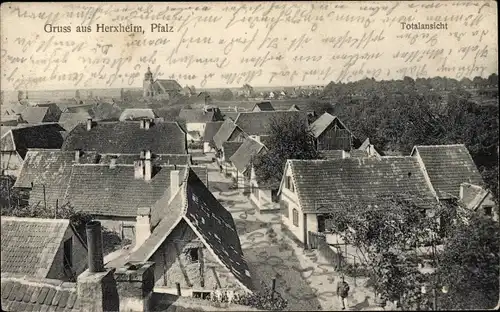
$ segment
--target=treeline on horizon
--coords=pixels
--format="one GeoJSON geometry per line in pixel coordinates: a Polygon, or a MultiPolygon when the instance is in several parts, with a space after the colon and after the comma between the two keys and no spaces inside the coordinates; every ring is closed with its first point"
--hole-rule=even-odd
{"type": "Polygon", "coordinates": [[[464,78],[460,80],[439,77],[414,79],[407,77],[401,80],[383,81],[367,79],[346,83],[330,83],[324,88],[322,98],[312,101],[321,106],[323,110],[339,117],[361,141],[367,138],[381,151],[396,151],[408,156],[414,145],[466,144],[489,189],[498,197],[498,74],[492,74],[487,78],[476,77],[472,79],[464,78]]]}

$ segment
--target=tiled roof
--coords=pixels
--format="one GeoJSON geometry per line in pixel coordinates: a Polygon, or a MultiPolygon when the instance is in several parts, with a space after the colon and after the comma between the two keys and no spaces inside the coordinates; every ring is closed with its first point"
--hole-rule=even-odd
{"type": "Polygon", "coordinates": [[[34,123],[41,123],[45,121],[47,113],[48,113],[49,109],[48,107],[27,107],[22,113],[22,118],[29,123],[33,124],[34,123]]]}
{"type": "Polygon", "coordinates": [[[62,113],[59,120],[59,124],[68,132],[74,129],[74,127],[80,123],[84,123],[88,120],[87,119],[91,118],[90,114],[87,112],[83,112],[73,113],[65,112],[67,113],[62,113]]]}
{"type": "Polygon", "coordinates": [[[470,209],[475,210],[478,206],[486,197],[489,193],[489,192],[482,187],[468,183],[462,183],[461,186],[463,188],[462,201],[468,209],[470,209]]]}
{"type": "Polygon", "coordinates": [[[1,282],[2,298],[1,303],[2,311],[12,312],[31,311],[80,311],[80,305],[77,296],[77,291],[76,284],[51,279],[39,278],[13,277],[2,272],[1,282]]]}
{"type": "Polygon", "coordinates": [[[179,118],[187,123],[205,123],[215,121],[215,112],[213,111],[209,111],[207,112],[203,110],[199,109],[181,109],[179,114],[179,118]]]}
{"type": "Polygon", "coordinates": [[[63,150],[72,150],[79,149],[87,151],[96,151],[100,153],[139,153],[143,150],[150,150],[154,153],[165,154],[186,154],[186,135],[176,122],[160,122],[152,124],[149,129],[140,129],[140,122],[98,122],[93,125],[91,130],[87,131],[85,124],[78,125],[69,133],[62,147],[63,150]]]}
{"type": "Polygon", "coordinates": [[[337,204],[359,202],[376,202],[380,196],[401,196],[411,200],[417,205],[426,208],[432,203],[436,201],[429,187],[427,186],[423,171],[420,167],[417,159],[413,157],[386,157],[381,159],[375,158],[356,158],[321,160],[289,160],[288,164],[291,168],[296,190],[304,212],[317,212],[322,209],[336,209],[343,208],[337,204]]]}
{"type": "MultiPolygon", "coordinates": [[[[189,154],[152,154],[151,158],[153,165],[161,166],[174,165],[186,165],[191,163],[192,156],[189,154]]],[[[101,154],[100,156],[99,163],[109,165],[112,158],[115,159],[116,164],[124,164],[133,165],[135,160],[140,160],[140,154],[101,154]]]]}
{"type": "Polygon", "coordinates": [[[439,198],[459,197],[460,183],[469,183],[477,185],[483,185],[483,181],[471,156],[465,145],[461,144],[455,145],[415,146],[412,155],[417,151],[424,165],[432,185],[436,192],[439,198]]]}
{"type": "Polygon", "coordinates": [[[254,110],[256,106],[257,107],[261,110],[259,111],[274,111],[274,107],[272,106],[271,102],[267,101],[268,102],[264,102],[256,103],[253,109],[251,110],[254,110]]]}
{"type": "Polygon", "coordinates": [[[251,138],[247,138],[238,149],[230,158],[230,160],[232,163],[240,173],[244,173],[249,167],[251,163],[253,157],[260,153],[260,151],[264,148],[264,145],[251,138]]]}
{"type": "Polygon", "coordinates": [[[230,157],[238,150],[243,143],[244,142],[232,141],[227,141],[222,143],[223,148],[222,148],[224,155],[224,161],[228,162],[230,161],[230,157]]]}
{"type": "Polygon", "coordinates": [[[221,149],[222,147],[223,142],[227,141],[230,137],[231,135],[237,127],[235,123],[231,120],[230,119],[226,119],[219,129],[217,133],[214,135],[213,139],[215,144],[218,149],[221,149]]]}
{"type": "Polygon", "coordinates": [[[50,123],[48,124],[44,124],[28,126],[18,127],[5,134],[1,139],[1,151],[18,151],[21,157],[24,157],[29,148],[42,148],[59,149],[63,144],[63,137],[62,132],[65,130],[58,124],[54,124],[50,123]]]}
{"type": "Polygon", "coordinates": [[[291,118],[298,117],[303,119],[305,124],[307,124],[307,115],[304,113],[296,111],[266,111],[262,112],[250,112],[240,113],[234,123],[239,127],[246,133],[249,135],[265,135],[269,134],[271,123],[275,120],[279,121],[284,118],[291,118]]]}
{"type": "Polygon", "coordinates": [[[334,122],[337,117],[325,112],[323,115],[322,115],[312,123],[310,127],[313,132],[315,137],[317,138],[334,122]]]}
{"type": "Polygon", "coordinates": [[[118,259],[109,263],[108,267],[120,266],[124,261],[144,261],[149,260],[157,249],[177,225],[184,220],[195,232],[200,234],[200,238],[207,248],[212,252],[216,259],[230,271],[241,285],[250,291],[253,287],[247,264],[244,258],[234,221],[230,212],[225,209],[192,170],[184,172],[183,183],[175,197],[170,204],[168,209],[170,218],[163,218],[147,240],[134,252],[124,259],[118,259]]]}
{"type": "Polygon", "coordinates": [[[145,109],[129,108],[124,110],[121,114],[119,118],[120,121],[131,120],[135,120],[147,118],[152,119],[158,117],[156,113],[151,109],[145,109]]]}
{"type": "MultiPolygon", "coordinates": [[[[75,162],[75,152],[66,152],[58,150],[30,150],[26,155],[25,159],[14,187],[25,188],[33,188],[30,194],[30,204],[36,205],[39,202],[45,200],[49,206],[55,205],[56,198],[61,201],[64,197],[65,192],[71,175],[72,166],[75,162]],[[45,199],[43,193],[45,188],[45,199]]],[[[93,163],[97,162],[97,154],[93,153],[83,153],[80,157],[80,162],[85,163],[93,163]]]]}
{"type": "MultiPolygon", "coordinates": [[[[167,189],[170,185],[170,171],[183,167],[179,166],[153,166],[153,175],[150,181],[146,181],[143,179],[134,179],[134,165],[118,165],[112,169],[106,165],[74,165],[69,185],[64,202],[75,208],[78,211],[83,211],[91,214],[109,216],[136,217],[138,207],[152,207],[164,194],[167,189]]],[[[206,167],[200,166],[193,166],[193,170],[206,184],[208,179],[208,175],[206,167]]]]}
{"type": "Polygon", "coordinates": [[[69,226],[69,220],[61,219],[21,218],[13,217],[7,217],[1,216],[1,272],[17,273],[35,277],[45,278],[48,274],[57,252],[60,247],[65,234],[69,226]]]}
{"type": "Polygon", "coordinates": [[[223,121],[217,121],[215,122],[210,122],[206,123],[206,125],[203,140],[205,142],[212,142],[215,135],[221,127],[223,123],[223,121]]]}
{"type": "Polygon", "coordinates": [[[175,80],[165,79],[156,79],[153,85],[154,88],[158,88],[165,92],[175,91],[178,92],[182,90],[182,88],[179,83],[175,80]]]}

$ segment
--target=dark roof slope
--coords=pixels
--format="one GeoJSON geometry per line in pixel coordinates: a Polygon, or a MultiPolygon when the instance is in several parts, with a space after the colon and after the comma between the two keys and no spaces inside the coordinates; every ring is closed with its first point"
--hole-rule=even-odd
{"type": "Polygon", "coordinates": [[[307,114],[303,113],[299,111],[266,111],[262,112],[250,112],[240,113],[234,123],[239,127],[246,133],[249,135],[268,135],[270,130],[270,126],[274,119],[279,120],[286,118],[291,118],[298,117],[304,120],[304,122],[307,126],[307,114]]]}
{"type": "Polygon", "coordinates": [[[4,274],[2,271],[1,283],[2,295],[1,306],[3,311],[11,312],[30,311],[80,311],[80,306],[77,293],[76,283],[63,282],[59,280],[41,278],[37,278],[21,276],[14,276],[10,274],[4,274]]]}
{"type": "Polygon", "coordinates": [[[215,135],[221,127],[223,123],[223,121],[217,121],[215,122],[210,122],[206,123],[206,125],[203,140],[205,142],[212,142],[215,135]]]}
{"type": "Polygon", "coordinates": [[[230,160],[232,163],[240,173],[245,173],[251,164],[252,158],[259,154],[262,149],[265,148],[264,145],[251,138],[247,138],[230,158],[230,160]]]}
{"type": "Polygon", "coordinates": [[[28,149],[31,148],[37,148],[60,149],[63,144],[63,137],[62,133],[64,130],[59,124],[51,123],[16,128],[7,133],[2,136],[1,143],[1,151],[16,151],[24,158],[28,149]]]}
{"type": "Polygon", "coordinates": [[[150,150],[154,153],[165,154],[187,154],[186,141],[186,135],[176,122],[160,122],[152,124],[149,129],[140,129],[140,122],[129,122],[100,122],[94,123],[91,130],[87,131],[85,124],[77,125],[68,135],[62,147],[63,150],[73,150],[78,149],[88,151],[95,151],[101,153],[139,153],[143,150],[150,150]]]}
{"type": "Polygon", "coordinates": [[[35,277],[45,278],[48,274],[66,232],[69,226],[69,220],[59,219],[49,219],[7,217],[1,216],[1,272],[17,273],[35,277]]]}
{"type": "Polygon", "coordinates": [[[380,196],[403,196],[421,207],[426,208],[436,200],[427,184],[422,170],[416,158],[412,157],[386,157],[382,158],[359,158],[316,160],[289,160],[288,164],[291,168],[296,190],[304,212],[317,212],[323,209],[336,209],[343,208],[337,204],[360,202],[376,203],[380,196]]]}
{"type": "Polygon", "coordinates": [[[239,238],[234,221],[230,212],[226,210],[197,176],[190,171],[187,183],[187,208],[185,218],[195,227],[214,254],[222,263],[236,278],[243,286],[250,290],[253,288],[249,270],[242,251],[239,238]]]}
{"type": "Polygon", "coordinates": [[[460,183],[468,183],[482,186],[484,183],[470,154],[464,144],[457,144],[454,145],[415,146],[412,155],[417,151],[424,165],[431,182],[439,198],[444,198],[459,197],[460,187],[460,183]]]}
{"type": "Polygon", "coordinates": [[[227,141],[230,137],[231,135],[237,127],[235,123],[230,119],[226,119],[221,126],[218,131],[214,136],[213,139],[215,144],[218,149],[221,149],[222,147],[223,142],[227,141]]]}
{"type": "Polygon", "coordinates": [[[234,155],[234,154],[240,147],[243,143],[244,142],[232,141],[227,141],[222,143],[223,148],[222,148],[224,155],[224,160],[227,162],[229,162],[231,157],[234,155]]]}
{"type": "Polygon", "coordinates": [[[264,102],[256,103],[252,111],[257,107],[261,110],[259,111],[274,111],[274,107],[272,106],[271,102],[268,101],[264,102]]]}
{"type": "Polygon", "coordinates": [[[182,88],[179,83],[175,80],[167,79],[156,79],[153,85],[153,88],[158,91],[167,92],[178,92],[182,90],[182,88]]]}

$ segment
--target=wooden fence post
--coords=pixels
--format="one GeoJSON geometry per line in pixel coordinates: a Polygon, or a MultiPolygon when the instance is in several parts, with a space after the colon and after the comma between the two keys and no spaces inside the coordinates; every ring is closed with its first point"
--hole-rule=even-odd
{"type": "Polygon", "coordinates": [[[271,299],[274,299],[274,295],[276,287],[276,278],[273,278],[272,281],[272,288],[271,299]]]}

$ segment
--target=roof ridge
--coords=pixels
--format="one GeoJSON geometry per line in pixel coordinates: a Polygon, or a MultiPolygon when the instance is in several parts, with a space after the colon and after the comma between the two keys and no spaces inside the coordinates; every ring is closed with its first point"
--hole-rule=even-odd
{"type": "Polygon", "coordinates": [[[4,281],[10,281],[19,283],[24,284],[29,286],[42,287],[47,287],[54,288],[57,290],[63,290],[76,291],[77,287],[76,283],[66,282],[59,280],[55,279],[43,278],[38,278],[30,276],[29,277],[23,276],[12,276],[8,274],[2,273],[1,279],[3,284],[4,281]]]}
{"type": "Polygon", "coordinates": [[[2,216],[0,217],[2,221],[23,221],[28,222],[49,223],[60,223],[69,224],[69,219],[58,219],[60,218],[54,219],[44,218],[24,217],[6,216],[2,216]]]}
{"type": "Polygon", "coordinates": [[[455,144],[443,144],[427,145],[416,145],[413,147],[443,147],[460,146],[464,146],[465,148],[465,144],[463,143],[457,143],[455,144]]]}

